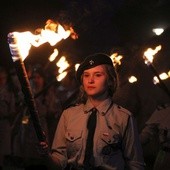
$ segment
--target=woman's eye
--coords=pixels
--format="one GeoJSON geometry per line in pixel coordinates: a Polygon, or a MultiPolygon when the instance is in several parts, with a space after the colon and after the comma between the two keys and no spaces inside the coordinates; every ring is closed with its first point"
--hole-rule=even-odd
{"type": "Polygon", "coordinates": [[[89,75],[88,74],[84,74],[83,77],[88,77],[89,75]]]}
{"type": "Polygon", "coordinates": [[[102,75],[100,74],[95,74],[96,77],[100,77],[102,75]]]}

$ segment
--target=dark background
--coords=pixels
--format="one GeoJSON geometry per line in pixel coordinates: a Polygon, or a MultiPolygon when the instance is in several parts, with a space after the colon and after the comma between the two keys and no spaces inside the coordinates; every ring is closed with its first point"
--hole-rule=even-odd
{"type": "MultiPolygon", "coordinates": [[[[118,97],[123,97],[123,101],[128,98],[128,95],[132,95],[131,90],[125,88],[130,85],[127,82],[128,77],[132,75],[136,76],[138,79],[139,92],[147,95],[153,96],[155,104],[169,102],[169,94],[156,85],[153,85],[152,79],[154,75],[151,68],[144,64],[143,54],[146,49],[150,47],[154,48],[159,45],[162,45],[162,49],[156,55],[153,63],[158,74],[165,72],[167,73],[170,69],[170,56],[169,45],[170,33],[169,29],[170,21],[170,1],[166,0],[89,0],[85,1],[77,0],[55,0],[57,1],[51,0],[47,1],[6,1],[3,6],[2,3],[0,7],[1,30],[0,47],[0,64],[6,66],[9,70],[13,65],[7,41],[7,33],[16,31],[19,32],[31,31],[33,33],[38,28],[44,28],[47,20],[51,19],[60,23],[63,25],[68,25],[72,26],[79,37],[76,41],[70,37],[67,39],[60,42],[53,47],[46,43],[37,48],[33,47],[31,49],[29,55],[24,62],[26,63],[34,64],[39,63],[45,66],[48,61],[48,57],[52,53],[54,48],[59,49],[59,55],[66,55],[69,63],[73,65],[82,61],[84,57],[92,53],[99,52],[104,52],[110,55],[114,52],[117,52],[123,56],[122,63],[117,69],[120,79],[121,91],[125,92],[118,97]],[[163,27],[165,30],[161,36],[156,36],[151,30],[156,27],[163,27]]],[[[170,87],[169,79],[163,81],[169,91],[170,87]]],[[[51,63],[49,69],[53,69],[55,66],[51,63]]],[[[132,104],[125,104],[129,106],[132,104]]]]}
{"type": "MultiPolygon", "coordinates": [[[[34,33],[35,29],[44,27],[47,20],[52,19],[61,23],[64,24],[72,25],[74,29],[79,36],[80,37],[76,40],[69,38],[53,47],[49,47],[49,44],[45,44],[38,48],[32,48],[28,57],[31,62],[41,62],[44,64],[51,53],[51,49],[58,48],[61,52],[65,52],[71,59],[73,63],[82,60],[83,57],[94,52],[105,52],[109,54],[116,50],[122,52],[124,55],[125,59],[129,60],[129,58],[134,56],[137,51],[138,53],[142,47],[148,43],[147,47],[151,47],[153,43],[156,47],[158,39],[162,43],[168,42],[168,35],[157,38],[154,38],[153,28],[157,27],[161,27],[168,29],[169,25],[170,15],[169,8],[170,10],[170,4],[168,0],[98,0],[88,0],[84,1],[78,0],[64,0],[66,1],[58,0],[50,0],[48,1],[6,1],[4,6],[2,3],[0,8],[1,16],[0,14],[1,22],[1,48],[0,52],[1,58],[1,63],[4,64],[9,65],[10,56],[7,41],[7,33],[15,31],[21,32],[28,31],[34,33]]],[[[137,60],[142,56],[139,56],[133,61],[137,60]]],[[[169,30],[163,34],[169,34],[169,30]]],[[[168,63],[166,62],[162,64],[168,63]]]]}
{"type": "MultiPolygon", "coordinates": [[[[170,38],[170,0],[83,0],[70,0],[26,1],[22,1],[5,1],[0,6],[0,18],[1,22],[0,35],[0,64],[10,69],[13,65],[7,41],[7,33],[16,31],[19,32],[30,31],[34,33],[35,29],[44,27],[47,20],[50,19],[57,21],[64,25],[71,25],[79,37],[76,41],[70,38],[60,42],[52,47],[48,44],[43,44],[38,48],[32,47],[28,57],[24,62],[34,64],[39,63],[45,66],[48,61],[48,57],[52,53],[54,48],[58,48],[60,55],[65,54],[69,62],[73,65],[82,61],[84,57],[92,53],[99,52],[104,52],[110,55],[114,52],[117,52],[123,55],[122,63],[117,69],[120,79],[120,86],[114,98],[117,103],[127,108],[136,115],[139,131],[143,128],[146,121],[159,104],[170,103],[170,94],[167,93],[161,85],[154,85],[152,79],[154,75],[153,70],[144,63],[143,56],[144,51],[150,47],[154,48],[159,45],[162,45],[162,49],[155,56],[153,64],[158,74],[170,71],[170,52],[169,48],[170,38]],[[165,30],[161,36],[156,36],[151,30],[156,27],[163,27],[165,30]],[[131,84],[127,82],[128,76],[135,75],[138,79],[137,83],[131,84]]],[[[152,166],[152,161],[154,161],[157,150],[157,145],[156,141],[152,141],[152,144],[144,148],[145,157],[148,164],[152,166]]],[[[170,78],[162,82],[166,86],[168,91],[170,90],[170,78]]],[[[55,66],[51,65],[48,69],[51,69],[55,66]]]]}
{"type": "MultiPolygon", "coordinates": [[[[78,35],[78,39],[75,40],[70,37],[53,46],[46,43],[37,48],[32,46],[29,55],[23,62],[33,65],[38,63],[45,66],[48,61],[48,57],[52,54],[54,48],[59,49],[59,55],[66,55],[69,63],[73,65],[82,61],[85,56],[97,52],[104,52],[109,55],[116,51],[123,56],[121,65],[117,66],[117,70],[120,78],[120,87],[115,95],[116,100],[121,104],[136,113],[140,109],[140,114],[144,122],[149,117],[150,113],[154,110],[156,105],[169,102],[170,96],[161,86],[154,85],[152,79],[154,75],[153,70],[144,63],[143,56],[144,51],[150,47],[154,49],[157,45],[162,45],[162,49],[155,56],[153,64],[158,74],[165,72],[167,73],[170,69],[170,53],[169,49],[170,29],[170,1],[166,0],[88,0],[84,1],[78,0],[50,0],[48,1],[7,1],[3,3],[5,4],[0,6],[1,18],[0,59],[0,64],[5,66],[10,70],[13,65],[10,52],[7,41],[7,36],[9,32],[20,32],[31,31],[33,34],[37,28],[44,28],[47,20],[50,19],[63,25],[68,25],[72,26],[78,35]],[[151,30],[156,27],[163,27],[165,30],[161,36],[156,36],[151,30]],[[132,85],[126,81],[132,75],[136,76],[138,80],[136,84],[132,85]],[[150,108],[142,111],[141,108],[146,107],[146,105],[150,108]],[[140,106],[137,107],[136,103],[140,103],[140,106]],[[136,99],[137,95],[140,99],[136,99]],[[146,104],[145,104],[148,100],[149,104],[146,104]],[[145,115],[141,115],[144,111],[145,115]]],[[[170,87],[170,80],[168,79],[163,81],[163,82],[169,92],[170,87]]],[[[56,67],[54,62],[50,64],[47,72],[49,72],[56,67]]]]}
{"type": "MultiPolygon", "coordinates": [[[[162,45],[162,49],[155,57],[154,64],[156,69],[159,74],[163,72],[168,72],[170,67],[169,46],[170,33],[169,29],[170,21],[170,1],[166,0],[88,0],[84,1],[80,0],[52,0],[44,1],[6,1],[0,8],[1,16],[0,63],[10,68],[12,67],[11,57],[7,41],[7,33],[16,31],[19,32],[30,31],[33,33],[38,28],[44,28],[47,20],[51,19],[65,25],[71,25],[79,37],[76,41],[69,37],[69,38],[60,42],[54,46],[50,46],[48,43],[44,44],[37,48],[33,47],[31,49],[29,55],[25,61],[25,63],[40,63],[44,66],[48,61],[48,57],[56,47],[59,51],[60,55],[66,55],[69,62],[73,64],[81,62],[84,57],[92,53],[99,52],[104,52],[110,55],[114,52],[117,52],[123,56],[122,63],[117,69],[122,80],[133,74],[142,79],[141,84],[146,80],[146,85],[152,82],[152,71],[144,64],[143,55],[144,51],[149,47],[154,48],[159,45],[162,45]],[[151,30],[156,27],[163,27],[165,30],[161,36],[156,36],[151,30]]],[[[56,67],[52,63],[50,68],[56,67]]]]}

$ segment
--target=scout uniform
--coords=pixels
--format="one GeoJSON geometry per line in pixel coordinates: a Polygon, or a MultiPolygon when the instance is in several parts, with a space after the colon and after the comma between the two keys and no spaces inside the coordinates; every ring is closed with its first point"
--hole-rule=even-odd
{"type": "MultiPolygon", "coordinates": [[[[129,111],[113,103],[111,96],[115,89],[108,89],[112,92],[108,98],[101,102],[96,108],[97,109],[96,124],[93,140],[93,147],[91,148],[93,151],[93,156],[90,160],[88,164],[92,164],[87,169],[84,160],[86,157],[86,150],[88,147],[86,145],[89,134],[87,125],[92,113],[93,106],[89,99],[84,103],[71,107],[67,108],[62,114],[55,134],[53,143],[52,148],[52,154],[53,160],[59,160],[60,164],[63,169],[69,164],[69,169],[76,170],[92,170],[96,169],[117,170],[123,170],[126,168],[132,170],[144,170],[144,164],[142,152],[142,148],[140,144],[137,128],[132,115],[129,111]]],[[[100,53],[87,57],[77,70],[76,77],[79,83],[81,84],[81,75],[83,74],[84,70],[89,69],[102,64],[106,64],[113,67],[112,74],[113,84],[116,89],[117,82],[117,77],[111,58],[104,54],[100,53]]]]}
{"type": "MultiPolygon", "coordinates": [[[[137,129],[136,125],[133,120],[133,117],[130,112],[123,108],[111,102],[113,101],[109,98],[104,101],[96,108],[98,111],[97,118],[97,122],[96,129],[94,137],[94,156],[95,160],[94,167],[107,167],[114,170],[123,170],[126,165],[129,169],[138,170],[143,169],[143,164],[142,151],[139,140],[134,140],[138,135],[137,129]]],[[[62,115],[54,138],[52,149],[53,153],[52,154],[53,157],[57,157],[61,161],[63,168],[68,163],[77,168],[77,169],[81,169],[83,167],[83,163],[85,151],[85,147],[87,135],[87,131],[86,126],[90,111],[93,107],[89,100],[85,105],[82,104],[77,106],[71,107],[65,110],[62,115]]]]}

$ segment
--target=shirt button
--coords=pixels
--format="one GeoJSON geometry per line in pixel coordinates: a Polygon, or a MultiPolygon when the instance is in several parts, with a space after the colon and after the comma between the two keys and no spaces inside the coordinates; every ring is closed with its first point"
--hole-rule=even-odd
{"type": "Polygon", "coordinates": [[[108,143],[111,143],[111,140],[108,140],[108,143]]]}
{"type": "Polygon", "coordinates": [[[106,114],[104,113],[106,112],[101,112],[102,115],[106,114]]]}

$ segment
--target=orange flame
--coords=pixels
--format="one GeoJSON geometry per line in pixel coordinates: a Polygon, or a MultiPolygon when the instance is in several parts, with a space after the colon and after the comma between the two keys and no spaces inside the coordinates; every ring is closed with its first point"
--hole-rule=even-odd
{"type": "Polygon", "coordinates": [[[56,78],[59,82],[60,81],[64,78],[65,78],[66,74],[67,76],[68,71],[66,71],[70,65],[66,59],[65,55],[64,57],[63,55],[56,64],[56,65],[59,69],[58,70],[59,75],[56,76],[56,78]]]}
{"type": "Polygon", "coordinates": [[[157,52],[161,50],[162,46],[161,48],[161,45],[157,46],[154,50],[151,48],[149,48],[144,52],[144,56],[143,57],[145,61],[145,64],[149,65],[150,64],[153,62],[154,57],[153,57],[157,52]]]}
{"type": "MultiPolygon", "coordinates": [[[[159,76],[161,80],[165,80],[169,78],[170,77],[169,72],[167,73],[164,72],[159,75],[159,76]]],[[[155,84],[159,83],[159,79],[155,76],[153,78],[153,83],[155,84]]]]}
{"type": "Polygon", "coordinates": [[[81,65],[78,63],[76,63],[74,67],[75,67],[75,70],[76,72],[79,67],[81,65]]]}
{"type": "MultiPolygon", "coordinates": [[[[67,61],[66,61],[62,63],[60,62],[56,63],[57,66],[58,64],[58,68],[60,64],[61,65],[66,65],[64,66],[65,68],[62,73],[61,70],[59,69],[61,71],[58,71],[59,73],[60,74],[56,76],[56,79],[59,81],[63,80],[71,69],[71,67],[68,63],[67,61]]],[[[77,70],[80,64],[78,63],[74,65],[75,72],[77,70]]],[[[64,58],[61,60],[66,60],[64,58]]]]}
{"type": "Polygon", "coordinates": [[[124,56],[117,54],[119,53],[114,53],[109,57],[111,58],[114,65],[114,66],[118,64],[119,65],[121,65],[121,60],[123,57],[124,56]]]}
{"type": "Polygon", "coordinates": [[[56,76],[57,81],[59,81],[63,80],[66,76],[68,72],[66,71],[65,71],[60,74],[56,76]]]}
{"type": "Polygon", "coordinates": [[[50,62],[54,61],[58,55],[58,53],[59,53],[57,49],[54,49],[54,52],[50,55],[48,59],[49,59],[50,62]]]}
{"type": "Polygon", "coordinates": [[[59,71],[57,72],[61,73],[65,70],[70,66],[68,62],[69,61],[67,61],[65,56],[62,56],[58,62],[55,64],[59,67],[59,71]]]}
{"type": "Polygon", "coordinates": [[[43,44],[45,43],[49,43],[52,47],[53,46],[63,39],[65,39],[69,37],[71,34],[71,37],[75,39],[79,37],[77,35],[74,31],[72,27],[71,27],[67,30],[65,30],[63,26],[62,26],[58,23],[53,22],[52,20],[49,20],[46,22],[45,29],[38,29],[36,30],[36,34],[33,34],[29,31],[24,32],[20,33],[18,32],[14,32],[9,35],[10,36],[16,40],[17,41],[13,44],[10,44],[10,48],[16,53],[20,55],[23,61],[26,57],[27,57],[31,48],[31,46],[38,47],[43,44]]]}

